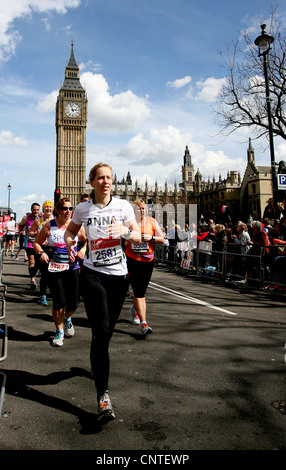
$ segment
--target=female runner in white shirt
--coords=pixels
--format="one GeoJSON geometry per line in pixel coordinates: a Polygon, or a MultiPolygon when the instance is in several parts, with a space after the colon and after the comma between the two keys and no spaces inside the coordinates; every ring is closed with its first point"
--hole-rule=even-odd
{"type": "Polygon", "coordinates": [[[122,308],[128,287],[128,275],[126,259],[123,248],[122,238],[128,239],[134,243],[140,244],[141,239],[140,230],[135,218],[132,206],[128,201],[111,197],[112,181],[112,169],[107,163],[99,163],[90,170],[89,179],[90,183],[93,188],[91,199],[78,205],[75,210],[71,221],[65,234],[67,249],[72,262],[74,258],[75,237],[83,223],[87,238],[87,249],[81,274],[81,293],[92,332],[91,349],[90,353],[91,365],[97,391],[99,420],[115,419],[109,395],[109,343],[122,308]]]}

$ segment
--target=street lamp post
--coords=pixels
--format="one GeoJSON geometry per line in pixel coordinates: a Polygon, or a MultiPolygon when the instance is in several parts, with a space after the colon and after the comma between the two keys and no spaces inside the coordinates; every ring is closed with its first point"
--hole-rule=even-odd
{"type": "Polygon", "coordinates": [[[10,182],[7,187],[8,191],[8,215],[10,215],[10,197],[11,187],[12,189],[10,182]]]}
{"type": "Polygon", "coordinates": [[[275,160],[273,134],[272,118],[271,103],[269,85],[268,69],[267,56],[271,48],[271,45],[274,41],[274,37],[266,33],[266,25],[262,23],[261,28],[261,35],[256,38],[254,42],[259,49],[259,57],[263,56],[264,74],[265,78],[266,96],[267,111],[268,117],[269,137],[271,164],[272,185],[273,189],[273,197],[275,209],[277,209],[277,184],[275,162],[275,160]]]}

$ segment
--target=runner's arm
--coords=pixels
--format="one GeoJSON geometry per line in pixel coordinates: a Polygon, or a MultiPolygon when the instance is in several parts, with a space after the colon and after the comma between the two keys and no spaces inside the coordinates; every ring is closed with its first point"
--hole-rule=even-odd
{"type": "Polygon", "coordinates": [[[28,234],[29,237],[33,237],[37,235],[38,231],[39,223],[38,219],[36,218],[31,226],[29,231],[28,234]]]}
{"type": "Polygon", "coordinates": [[[75,250],[76,241],[75,238],[79,231],[82,225],[78,225],[76,224],[71,220],[66,231],[65,232],[64,239],[67,247],[67,251],[71,262],[74,262],[78,253],[75,250]]]}
{"type": "Polygon", "coordinates": [[[48,263],[49,262],[49,258],[47,254],[43,251],[41,246],[49,236],[50,232],[50,224],[51,223],[47,222],[38,234],[34,243],[34,249],[36,253],[36,254],[40,255],[40,261],[48,263]]]}
{"type": "Polygon", "coordinates": [[[28,216],[24,216],[18,226],[19,227],[19,231],[21,231],[25,228],[27,217],[28,216]]]}
{"type": "Polygon", "coordinates": [[[140,229],[137,222],[135,218],[125,224],[118,223],[114,218],[112,224],[106,226],[106,233],[114,238],[120,238],[120,237],[124,238],[133,243],[137,245],[141,243],[141,236],[140,229]]]}
{"type": "Polygon", "coordinates": [[[77,252],[77,258],[81,260],[83,260],[86,252],[87,243],[87,239],[85,230],[83,226],[81,226],[80,230],[79,228],[78,236],[79,240],[84,244],[81,249],[77,252]]]}

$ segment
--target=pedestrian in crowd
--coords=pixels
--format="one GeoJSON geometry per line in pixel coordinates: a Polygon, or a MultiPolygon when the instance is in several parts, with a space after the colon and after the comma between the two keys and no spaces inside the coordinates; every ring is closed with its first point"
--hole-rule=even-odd
{"type": "Polygon", "coordinates": [[[14,215],[12,212],[10,215],[10,219],[5,222],[4,225],[5,245],[5,255],[9,255],[8,254],[9,249],[11,252],[11,257],[15,256],[14,255],[14,251],[16,232],[16,223],[14,219],[14,215]]]}
{"type": "Polygon", "coordinates": [[[256,254],[260,252],[259,250],[260,246],[266,246],[270,244],[269,241],[268,235],[266,233],[262,228],[262,223],[259,221],[253,221],[252,226],[253,233],[252,236],[253,248],[253,252],[256,254]],[[259,248],[257,249],[254,248],[259,248]]]}
{"type": "MultiPolygon", "coordinates": [[[[262,225],[261,221],[253,221],[252,226],[252,234],[251,241],[253,242],[251,254],[253,256],[251,266],[252,275],[258,279],[260,278],[259,272],[260,266],[260,257],[263,256],[263,249],[270,245],[270,242],[267,233],[262,229],[262,225]]],[[[267,259],[267,266],[271,261],[269,252],[265,250],[265,255],[263,259],[265,263],[267,259]]]]}
{"type": "Polygon", "coordinates": [[[197,248],[197,228],[195,223],[192,223],[190,226],[188,241],[189,245],[189,250],[192,250],[197,248]]]}
{"type": "MultiPolygon", "coordinates": [[[[80,203],[82,203],[89,200],[90,199],[89,194],[85,193],[81,194],[80,203]]],[[[79,252],[82,253],[84,251],[85,253],[85,249],[83,247],[86,245],[83,242],[79,241],[77,247],[79,252]]],[[[83,265],[83,261],[84,257],[81,257],[83,258],[79,260],[80,266],[80,272],[81,270],[83,265]]]]}
{"type": "Polygon", "coordinates": [[[252,243],[250,236],[248,232],[247,225],[241,221],[239,221],[236,226],[237,234],[233,234],[234,241],[239,247],[239,252],[241,256],[238,259],[238,268],[240,273],[244,278],[238,282],[242,284],[247,284],[247,267],[249,260],[247,256],[250,251],[252,243]]]}
{"type": "Polygon", "coordinates": [[[211,224],[209,230],[208,239],[212,240],[212,258],[211,260],[212,264],[216,269],[217,273],[222,273],[222,253],[224,249],[224,246],[227,241],[227,238],[225,232],[225,226],[222,224],[211,224]]]}
{"type": "Polygon", "coordinates": [[[203,224],[198,226],[196,237],[197,243],[197,248],[198,249],[194,250],[194,254],[196,261],[196,265],[204,269],[207,267],[211,256],[212,242],[212,241],[207,239],[208,233],[208,228],[207,224],[203,224]]]}
{"type": "Polygon", "coordinates": [[[283,211],[283,206],[279,203],[275,205],[274,200],[273,198],[270,198],[264,210],[263,215],[263,219],[268,218],[269,218],[272,224],[275,219],[280,219],[281,214],[283,211]]]}
{"type": "Polygon", "coordinates": [[[176,224],[175,227],[175,232],[176,252],[176,264],[180,265],[181,264],[181,260],[186,258],[187,256],[188,244],[189,232],[181,228],[180,224],[176,224]]]}
{"type": "Polygon", "coordinates": [[[268,237],[271,243],[272,242],[273,236],[273,227],[270,222],[270,219],[268,218],[264,218],[262,222],[262,230],[264,230],[268,236],[268,237]]]}
{"type": "Polygon", "coordinates": [[[279,219],[275,219],[273,223],[273,228],[271,234],[271,239],[283,239],[283,235],[284,235],[282,231],[282,226],[279,219]]]}
{"type": "MultiPolygon", "coordinates": [[[[61,198],[56,205],[56,218],[48,221],[41,229],[38,234],[34,243],[35,252],[39,256],[40,262],[48,265],[48,283],[53,303],[52,312],[54,321],[56,328],[56,333],[51,345],[60,347],[63,346],[64,336],[70,337],[74,336],[74,329],[71,318],[72,315],[77,309],[79,301],[79,269],[78,254],[75,246],[75,257],[73,262],[70,261],[64,239],[65,232],[70,222],[73,208],[70,199],[66,198],[61,198]],[[49,253],[42,248],[46,243],[49,248],[49,253]]],[[[86,241],[84,230],[80,229],[78,232],[78,240],[86,241]]]]}
{"type": "Polygon", "coordinates": [[[283,216],[280,220],[280,235],[282,240],[286,241],[286,216],[283,216]]]}
{"type": "Polygon", "coordinates": [[[148,325],[146,317],[146,299],[145,295],[154,267],[154,243],[164,245],[164,236],[158,222],[153,218],[148,215],[148,207],[142,199],[137,199],[132,203],[134,210],[136,220],[141,230],[141,243],[138,245],[133,244],[130,240],[126,240],[125,251],[127,258],[127,265],[130,282],[133,290],[133,305],[130,310],[133,324],[140,324],[142,336],[152,333],[152,328],[148,325]]]}
{"type": "Polygon", "coordinates": [[[224,245],[227,241],[227,236],[225,230],[225,226],[222,224],[217,224],[216,223],[215,228],[214,248],[217,251],[223,251],[224,245]]]}
{"type": "Polygon", "coordinates": [[[24,247],[25,235],[25,229],[23,226],[20,231],[19,229],[19,244],[18,249],[16,253],[16,258],[15,258],[18,262],[19,258],[19,255],[22,249],[24,249],[24,260],[27,261],[28,261],[28,258],[24,247]]]}
{"type": "Polygon", "coordinates": [[[154,259],[157,264],[162,264],[163,261],[167,259],[167,244],[166,246],[167,240],[167,236],[165,228],[160,223],[160,228],[162,232],[164,239],[164,243],[162,244],[155,244],[154,249],[154,259]]]}
{"type": "Polygon", "coordinates": [[[93,188],[90,200],[77,205],[71,222],[65,234],[65,239],[70,259],[74,260],[74,240],[83,223],[85,229],[88,246],[81,273],[81,292],[92,333],[90,357],[93,375],[97,392],[98,406],[98,421],[115,418],[109,394],[109,344],[123,305],[128,287],[128,276],[126,260],[122,246],[122,239],[128,239],[132,243],[140,243],[141,239],[140,229],[135,219],[133,208],[128,201],[111,197],[112,183],[112,169],[107,163],[99,163],[90,170],[89,179],[90,183],[93,188]]]}
{"type": "Polygon", "coordinates": [[[36,280],[36,276],[38,269],[38,260],[35,255],[34,246],[35,237],[29,237],[29,231],[34,221],[39,218],[40,206],[38,203],[33,203],[31,206],[31,213],[26,214],[22,219],[19,225],[19,233],[24,227],[25,231],[25,236],[24,245],[25,249],[28,259],[28,269],[31,282],[31,289],[35,290],[37,286],[36,280]]]}
{"type": "Polygon", "coordinates": [[[208,223],[207,229],[207,233],[206,240],[209,240],[215,243],[216,236],[217,232],[216,229],[216,225],[213,223],[209,224],[208,223]]]}
{"type": "Polygon", "coordinates": [[[89,195],[87,193],[83,193],[81,196],[80,202],[84,202],[89,200],[89,195]]]}
{"type": "Polygon", "coordinates": [[[216,222],[224,225],[230,227],[232,223],[232,214],[227,204],[225,203],[221,203],[219,206],[216,216],[216,222]]]}
{"type": "Polygon", "coordinates": [[[175,240],[176,236],[175,221],[172,220],[169,227],[168,228],[167,234],[168,248],[168,261],[174,262],[175,260],[176,238],[175,240]]]}
{"type": "MultiPolygon", "coordinates": [[[[54,206],[52,201],[47,200],[43,203],[42,208],[42,214],[40,214],[38,218],[36,218],[30,228],[28,235],[30,239],[35,239],[39,231],[46,223],[54,218],[53,212],[54,206]]],[[[48,284],[48,263],[41,263],[37,258],[36,263],[39,269],[41,275],[40,280],[40,305],[47,306],[48,304],[46,296],[48,284]]],[[[43,251],[45,251],[49,256],[49,248],[47,240],[45,240],[41,247],[43,251]]]]}
{"type": "Polygon", "coordinates": [[[163,256],[162,259],[167,261],[168,259],[169,242],[167,234],[167,229],[166,227],[162,227],[162,229],[164,236],[163,256]]]}

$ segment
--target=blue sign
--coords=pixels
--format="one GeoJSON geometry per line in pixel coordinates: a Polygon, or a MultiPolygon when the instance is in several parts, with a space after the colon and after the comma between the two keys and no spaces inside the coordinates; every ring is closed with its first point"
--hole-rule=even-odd
{"type": "Polygon", "coordinates": [[[278,181],[278,189],[282,189],[286,190],[286,174],[279,174],[277,175],[278,181]]]}

